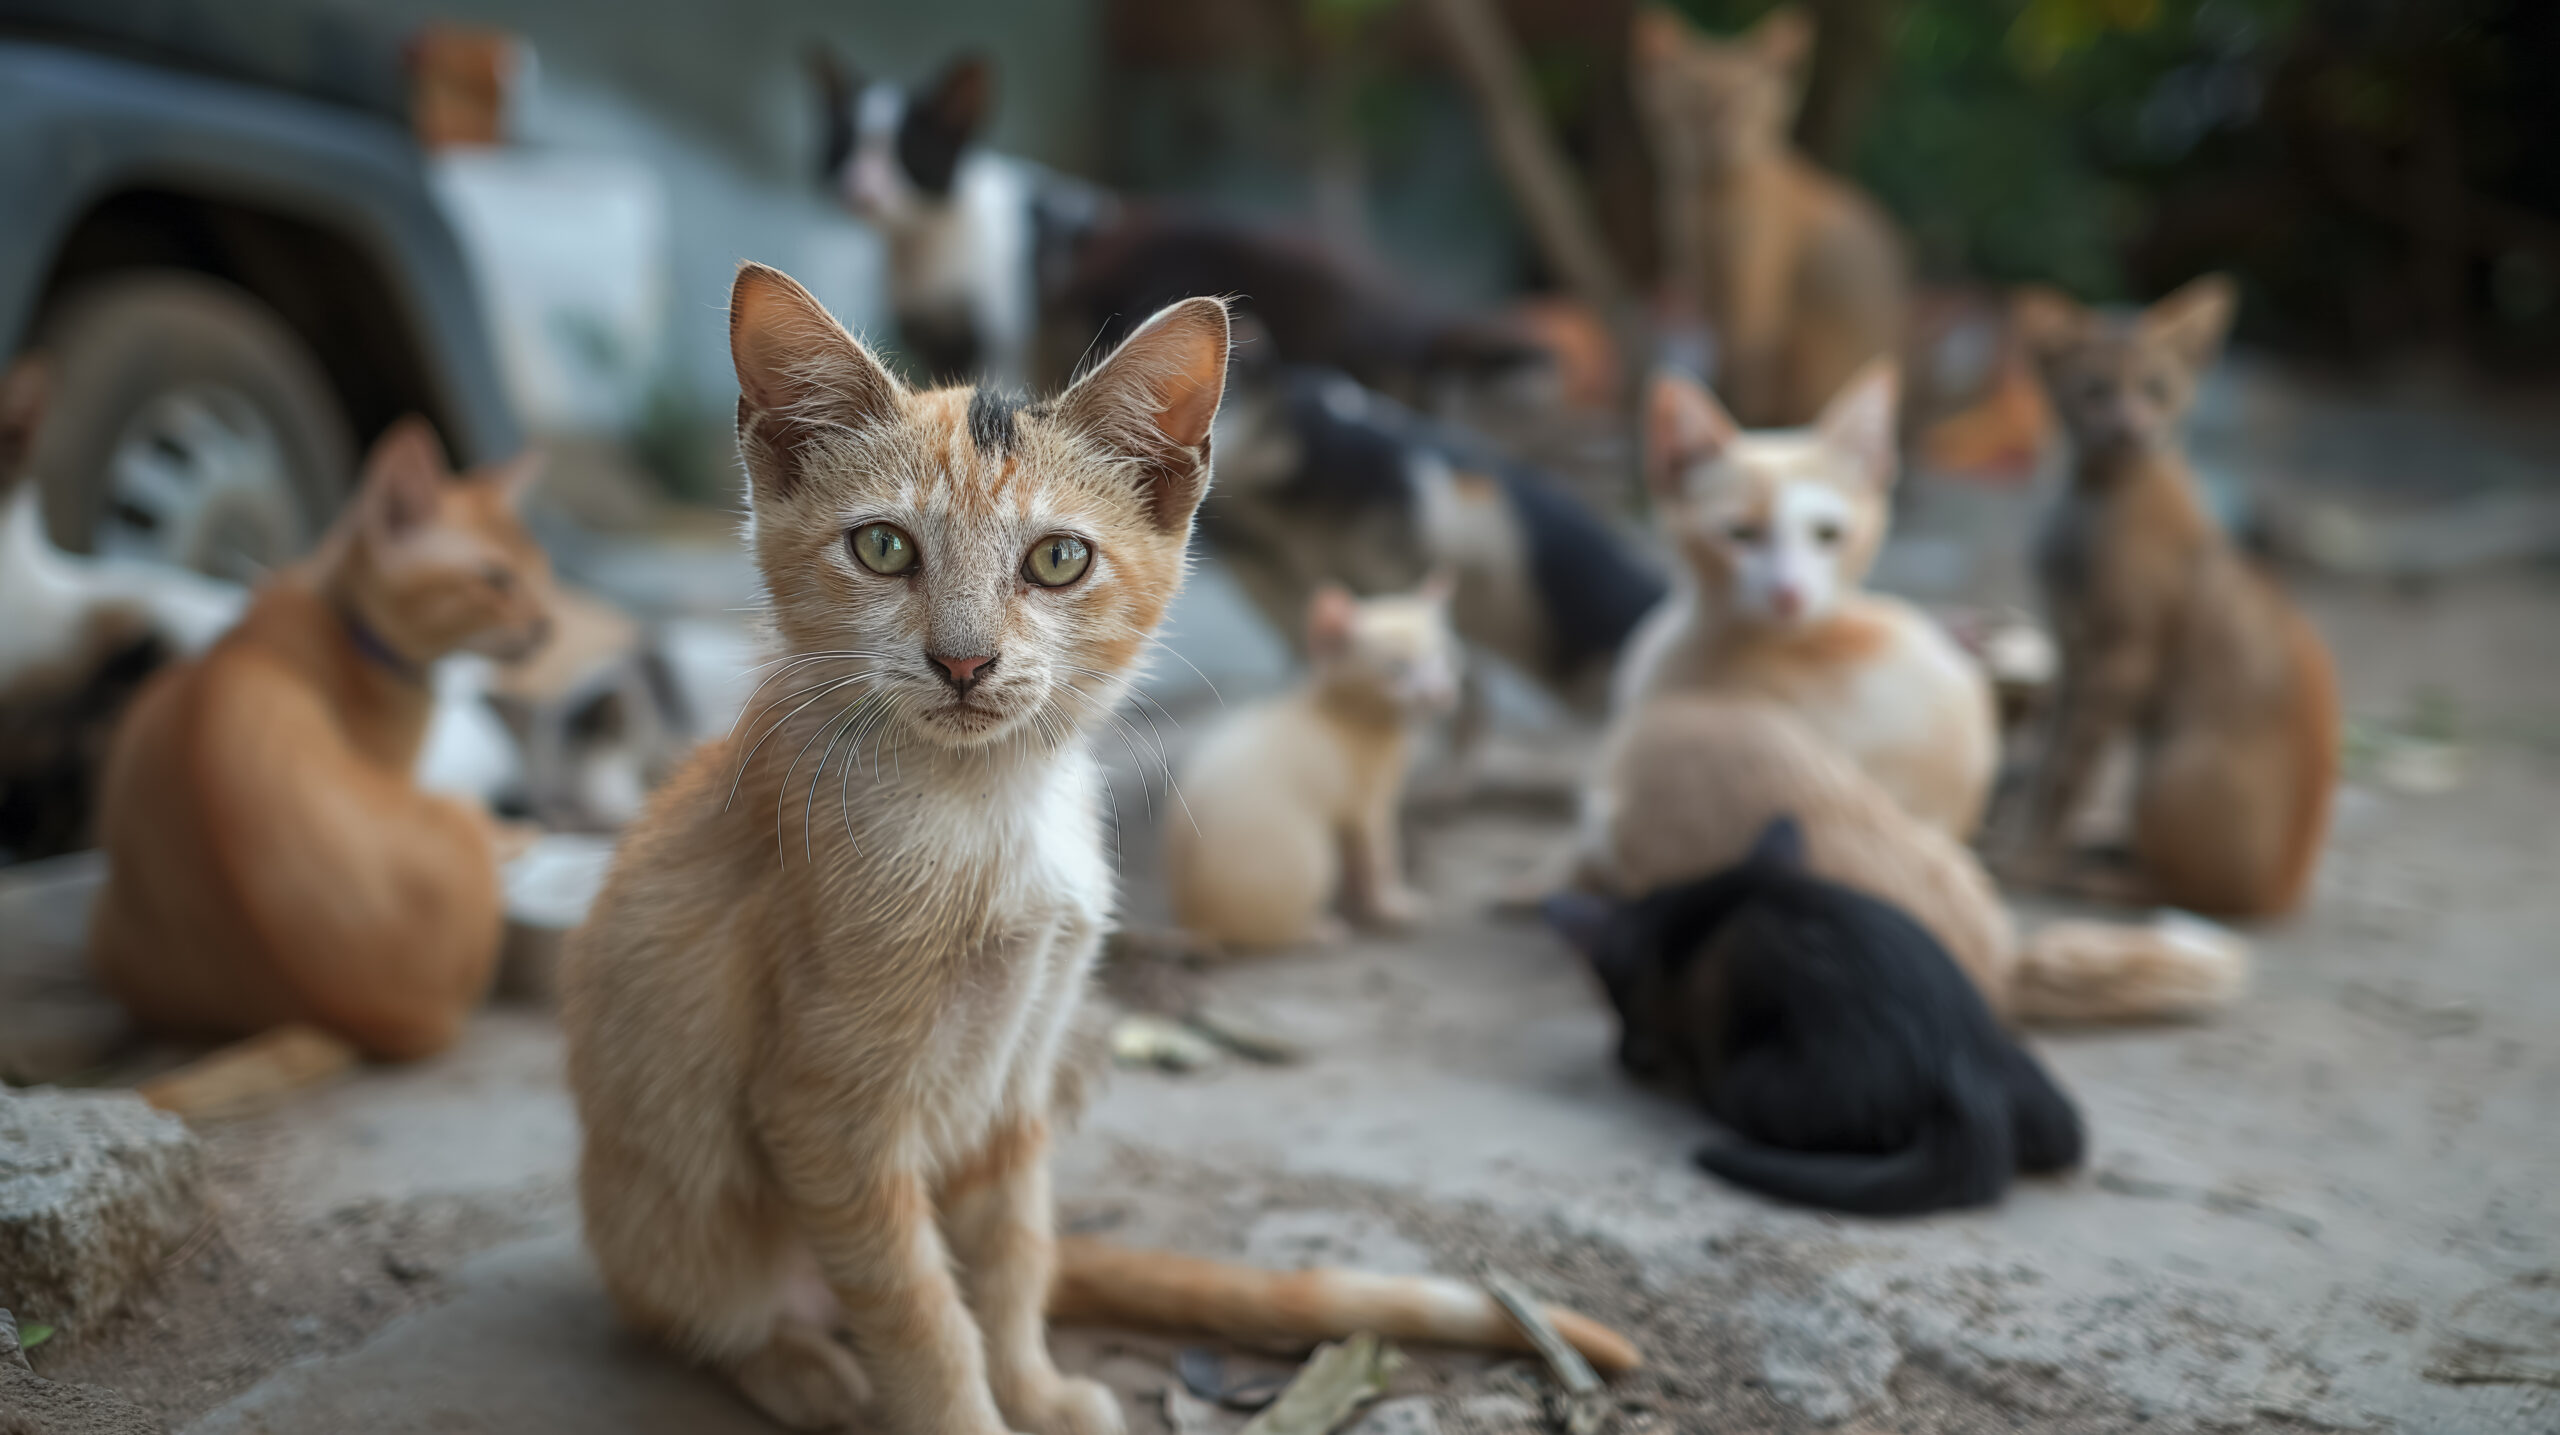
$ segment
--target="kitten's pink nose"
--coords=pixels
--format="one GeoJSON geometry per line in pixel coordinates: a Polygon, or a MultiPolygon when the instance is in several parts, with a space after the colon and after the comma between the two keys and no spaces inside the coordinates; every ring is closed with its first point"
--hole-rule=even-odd
{"type": "Polygon", "coordinates": [[[1772,607],[1780,618],[1791,618],[1796,617],[1804,605],[1804,594],[1799,588],[1789,585],[1777,587],[1771,595],[1772,607]]]}
{"type": "Polygon", "coordinates": [[[931,659],[945,672],[947,681],[964,692],[975,684],[983,674],[996,660],[995,655],[975,656],[947,656],[935,654],[931,659]]]}

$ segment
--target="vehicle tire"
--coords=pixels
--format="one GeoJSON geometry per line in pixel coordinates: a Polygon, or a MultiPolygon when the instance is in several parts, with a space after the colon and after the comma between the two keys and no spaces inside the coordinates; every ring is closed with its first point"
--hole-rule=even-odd
{"type": "Polygon", "coordinates": [[[52,393],[36,444],[33,469],[45,486],[48,523],[57,541],[78,551],[165,561],[245,584],[306,551],[321,533],[351,481],[355,454],[349,423],[316,357],[274,311],[235,285],[184,270],[141,270],[90,280],[54,306],[39,329],[39,347],[52,363],[52,393]]]}

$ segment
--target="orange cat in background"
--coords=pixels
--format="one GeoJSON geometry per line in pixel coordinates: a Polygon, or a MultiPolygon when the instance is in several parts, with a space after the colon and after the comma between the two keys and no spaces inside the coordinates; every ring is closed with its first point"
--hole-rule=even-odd
{"type": "Polygon", "coordinates": [[[239,624],[200,659],[162,670],[136,700],[113,744],[98,818],[110,873],[93,913],[91,959],[104,980],[142,1024],[171,1031],[238,1036],[297,1021],[327,1028],[380,1058],[417,1058],[450,1045],[489,981],[502,934],[492,818],[480,808],[421,791],[411,778],[432,706],[428,664],[463,648],[501,658],[524,656],[547,637],[548,563],[514,512],[532,463],[450,478],[434,431],[414,416],[393,426],[366,460],[360,491],[313,556],[268,580],[239,624]]]}
{"type": "Polygon", "coordinates": [[[2139,748],[2132,840],[2137,884],[2092,879],[2101,892],[2219,914],[2267,916],[2299,905],[2323,844],[2341,746],[2339,700],[2331,658],[2315,629],[2274,583],[2234,547],[2206,506],[2182,451],[2181,423],[2230,326],[2238,296],[2228,279],[2200,278],[2127,320],[2101,316],[2050,290],[2023,295],[2020,318],[2076,457],[2072,481],[2038,548],[2038,568],[2064,660],[2051,738],[2036,779],[2028,850],[2011,872],[2027,882],[2070,878],[2063,836],[2110,741],[2129,736],[2139,748]]]}
{"type": "Polygon", "coordinates": [[[1908,309],[1906,264],[1892,223],[1864,193],[1815,165],[1794,148],[1789,136],[1801,98],[1801,74],[1813,46],[1813,21],[1800,8],[1781,7],[1737,40],[1713,40],[1668,8],[1649,6],[1635,15],[1632,38],[1635,93],[1655,162],[1666,276],[1675,295],[1699,305],[1714,334],[1716,388],[1744,424],[1756,428],[1802,425],[1870,360],[1900,353],[1908,309]]]}

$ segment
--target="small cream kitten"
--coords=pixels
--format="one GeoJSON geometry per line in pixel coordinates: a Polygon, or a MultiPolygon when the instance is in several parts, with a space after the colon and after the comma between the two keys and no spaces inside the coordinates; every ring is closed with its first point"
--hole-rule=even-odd
{"type": "Polygon", "coordinates": [[[1308,629],[1312,673],[1295,689],[1235,714],[1207,736],[1183,767],[1181,804],[1167,817],[1166,850],[1175,920],[1196,936],[1239,947],[1270,947],[1339,938],[1345,932],[1336,905],[1355,921],[1383,927],[1405,926],[1423,917],[1427,902],[1403,880],[1397,815],[1418,728],[1455,706],[1460,656],[1448,622],[1449,580],[1436,577],[1417,594],[1358,600],[1336,585],[1319,588],[1309,604],[1308,629]]]}

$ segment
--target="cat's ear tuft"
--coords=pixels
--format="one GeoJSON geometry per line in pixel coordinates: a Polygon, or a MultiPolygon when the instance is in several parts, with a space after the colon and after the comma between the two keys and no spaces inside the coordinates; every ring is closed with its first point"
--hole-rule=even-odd
{"type": "Polygon", "coordinates": [[[1746,38],[1770,67],[1793,72],[1810,59],[1816,41],[1816,23],[1811,13],[1799,5],[1789,4],[1772,11],[1753,27],[1746,38]]]}
{"type": "Polygon", "coordinates": [[[1338,584],[1329,582],[1318,586],[1309,600],[1307,619],[1307,636],[1311,653],[1320,658],[1336,655],[1347,645],[1358,620],[1358,601],[1348,589],[1338,584]]]}
{"type": "Polygon", "coordinates": [[[440,505],[448,471],[445,453],[433,426],[424,417],[412,413],[396,421],[376,441],[363,464],[359,502],[365,527],[378,538],[392,540],[405,536],[432,518],[440,505]]]}
{"type": "Polygon", "coordinates": [[[1647,397],[1644,464],[1648,485],[1658,499],[1675,499],[1683,492],[1689,472],[1697,466],[1717,460],[1741,433],[1740,427],[1704,385],[1682,373],[1662,369],[1652,379],[1647,397]]]}
{"type": "Polygon", "coordinates": [[[2033,361],[2042,366],[2061,354],[2085,334],[2090,318],[2089,310],[2061,291],[2046,285],[2025,285],[2014,292],[2009,303],[2009,324],[2014,337],[2033,361]]]}
{"type": "Polygon", "coordinates": [[[29,355],[11,363],[0,377],[0,488],[16,477],[32,450],[51,396],[52,379],[46,362],[29,355]]]}
{"type": "Polygon", "coordinates": [[[1057,409],[1065,426],[1086,434],[1119,455],[1135,461],[1138,481],[1158,528],[1169,533],[1184,530],[1205,491],[1209,477],[1211,432],[1224,390],[1230,334],[1226,305],[1218,299],[1193,297],[1162,309],[1060,398],[1057,409]]]}
{"type": "Polygon", "coordinates": [[[921,102],[942,126],[964,139],[974,134],[984,122],[993,106],[994,82],[992,62],[982,54],[971,52],[954,59],[921,102]]]}
{"type": "Polygon", "coordinates": [[[2139,322],[2143,334],[2169,346],[2192,373],[2199,373],[2211,365],[2221,348],[2236,312],[2238,296],[2236,285],[2226,275],[2211,273],[2188,282],[2144,311],[2139,322]]]}
{"type": "Polygon", "coordinates": [[[751,263],[742,266],[734,283],[730,308],[730,342],[740,390],[737,438],[757,497],[780,497],[801,484],[812,441],[823,432],[857,430],[883,423],[897,415],[903,386],[802,287],[776,269],[751,263]]]}
{"type": "Polygon", "coordinates": [[[1898,367],[1892,358],[1879,358],[1868,363],[1824,406],[1815,428],[1825,446],[1852,459],[1865,481],[1877,488],[1890,487],[1898,471],[1896,412],[1898,393],[1898,367]]]}

